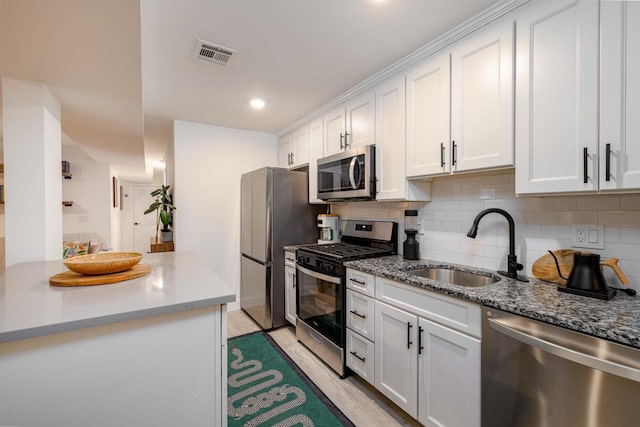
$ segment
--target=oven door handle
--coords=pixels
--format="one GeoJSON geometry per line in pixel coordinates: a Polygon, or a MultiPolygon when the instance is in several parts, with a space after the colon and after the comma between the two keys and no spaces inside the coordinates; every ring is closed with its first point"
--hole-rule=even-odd
{"type": "Polygon", "coordinates": [[[312,277],[332,283],[340,285],[342,282],[341,277],[330,276],[310,270],[299,265],[295,267],[302,272],[302,273],[312,277]]]}

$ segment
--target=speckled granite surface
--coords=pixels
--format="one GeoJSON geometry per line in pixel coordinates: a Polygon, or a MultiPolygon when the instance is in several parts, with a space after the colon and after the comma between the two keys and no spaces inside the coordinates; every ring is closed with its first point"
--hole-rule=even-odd
{"type": "Polygon", "coordinates": [[[558,292],[555,284],[531,278],[527,284],[499,275],[501,280],[496,283],[476,288],[448,284],[408,274],[407,270],[431,267],[453,267],[465,271],[495,276],[495,272],[472,267],[427,260],[411,261],[404,260],[401,256],[390,256],[385,257],[346,262],[347,267],[457,297],[491,307],[514,313],[640,349],[640,296],[630,297],[620,291],[610,302],[558,292]]]}
{"type": "Polygon", "coordinates": [[[316,243],[311,243],[309,244],[291,245],[284,246],[283,249],[285,251],[290,252],[294,252],[299,248],[312,245],[316,245],[316,243]]]}

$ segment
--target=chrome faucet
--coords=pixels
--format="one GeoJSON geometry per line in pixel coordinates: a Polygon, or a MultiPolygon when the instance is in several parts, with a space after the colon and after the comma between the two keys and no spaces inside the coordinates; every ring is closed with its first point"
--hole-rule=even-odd
{"type": "Polygon", "coordinates": [[[525,277],[519,276],[517,272],[523,269],[523,265],[517,262],[517,257],[515,254],[515,225],[512,216],[507,212],[501,209],[495,208],[482,210],[475,218],[472,226],[468,231],[467,236],[474,239],[477,235],[479,222],[486,215],[490,213],[497,213],[502,215],[507,219],[509,226],[509,253],[507,257],[508,265],[508,272],[498,271],[498,273],[502,274],[514,279],[524,282],[529,282],[525,277]]]}

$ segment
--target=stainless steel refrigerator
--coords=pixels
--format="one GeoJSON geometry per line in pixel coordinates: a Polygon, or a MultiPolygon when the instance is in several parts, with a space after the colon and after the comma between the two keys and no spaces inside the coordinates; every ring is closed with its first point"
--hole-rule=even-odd
{"type": "Polygon", "coordinates": [[[318,239],[318,229],[316,225],[316,216],[321,207],[313,206],[308,203],[308,181],[306,172],[291,171],[279,168],[263,168],[243,175],[241,179],[241,307],[248,314],[264,329],[276,328],[286,324],[285,313],[285,279],[283,246],[296,244],[313,243],[318,239]]]}

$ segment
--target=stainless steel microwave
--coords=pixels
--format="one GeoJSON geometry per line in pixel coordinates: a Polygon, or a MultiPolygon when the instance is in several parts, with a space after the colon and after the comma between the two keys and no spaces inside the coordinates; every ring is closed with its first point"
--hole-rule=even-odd
{"type": "Polygon", "coordinates": [[[317,177],[318,199],[330,201],[355,200],[375,200],[376,190],[375,165],[375,145],[367,145],[317,160],[317,177]]]}

